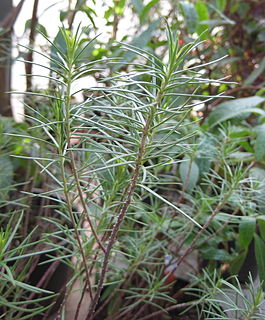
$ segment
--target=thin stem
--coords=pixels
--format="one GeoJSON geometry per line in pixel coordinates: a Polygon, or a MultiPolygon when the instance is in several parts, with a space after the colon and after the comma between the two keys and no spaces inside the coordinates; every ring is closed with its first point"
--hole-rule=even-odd
{"type": "MultiPolygon", "coordinates": [[[[29,45],[30,49],[34,46],[36,33],[36,28],[38,21],[37,16],[37,12],[38,8],[39,0],[35,0],[34,2],[32,16],[30,26],[29,45]]],[[[32,89],[32,78],[31,76],[27,76],[26,78],[26,84],[27,92],[30,92],[32,89]]],[[[26,73],[27,75],[31,75],[32,73],[32,64],[27,62],[26,64],[25,62],[25,67],[26,73]]],[[[25,60],[31,62],[33,61],[33,52],[34,51],[30,50],[29,51],[25,60]]]]}
{"type": "Polygon", "coordinates": [[[77,172],[74,155],[72,150],[70,150],[69,153],[70,153],[70,157],[71,165],[75,180],[76,186],[77,186],[78,194],[80,200],[87,219],[92,232],[99,246],[105,254],[106,250],[98,236],[96,231],[89,216],[88,208],[87,207],[83,194],[82,189],[80,184],[79,179],[77,172]]]}
{"type": "Polygon", "coordinates": [[[138,151],[138,156],[136,160],[136,165],[132,177],[130,181],[129,187],[126,191],[127,197],[124,193],[122,197],[126,196],[124,203],[121,208],[120,212],[117,218],[117,221],[112,230],[110,235],[108,244],[106,250],[98,286],[96,293],[89,310],[88,315],[86,319],[89,320],[93,319],[93,315],[96,307],[98,303],[103,286],[103,284],[105,277],[109,261],[110,253],[113,246],[115,242],[120,226],[122,223],[126,212],[130,205],[134,191],[135,190],[141,167],[143,158],[145,153],[145,148],[150,126],[153,119],[153,112],[150,112],[148,119],[144,128],[142,137],[138,151]]]}
{"type": "Polygon", "coordinates": [[[175,305],[169,307],[162,310],[157,311],[150,314],[146,316],[139,319],[139,320],[143,320],[154,319],[154,317],[162,314],[169,311],[180,309],[184,309],[186,307],[195,306],[202,302],[199,299],[198,301],[194,301],[183,303],[182,303],[175,305]]]}
{"type": "Polygon", "coordinates": [[[65,160],[61,161],[61,171],[63,180],[63,184],[64,194],[65,196],[68,209],[72,225],[73,225],[74,231],[76,235],[77,240],[79,249],[81,254],[84,265],[86,276],[86,284],[88,285],[91,299],[93,299],[93,294],[92,292],[90,280],[88,267],[86,261],[86,259],[84,251],[80,237],[77,227],[72,209],[72,205],[68,192],[67,182],[66,177],[64,165],[64,161],[65,160]]]}
{"type": "Polygon", "coordinates": [[[176,265],[175,270],[176,270],[184,259],[196,249],[196,243],[201,237],[208,227],[214,218],[218,213],[226,202],[230,196],[233,190],[231,188],[224,197],[222,201],[220,201],[205,224],[203,225],[202,229],[198,232],[196,236],[193,240],[189,246],[176,263],[176,265]]]}
{"type": "MultiPolygon", "coordinates": [[[[75,220],[72,208],[72,204],[69,195],[66,175],[65,170],[65,159],[62,150],[59,150],[59,153],[62,155],[60,163],[61,165],[61,170],[63,182],[63,189],[70,217],[74,230],[78,244],[85,270],[86,278],[86,285],[88,286],[91,299],[93,299],[93,295],[90,281],[89,270],[87,264],[85,253],[83,247],[75,220]]],[[[69,75],[69,81],[67,85],[66,94],[66,111],[65,117],[66,125],[66,135],[67,145],[70,146],[71,133],[70,126],[70,101],[71,93],[70,95],[71,89],[71,78],[69,75]]],[[[72,151],[70,151],[71,161],[72,168],[74,173],[75,181],[78,180],[77,187],[80,193],[80,186],[77,174],[76,169],[74,158],[72,151]]],[[[70,76],[72,68],[70,64],[69,71],[70,76]]]]}

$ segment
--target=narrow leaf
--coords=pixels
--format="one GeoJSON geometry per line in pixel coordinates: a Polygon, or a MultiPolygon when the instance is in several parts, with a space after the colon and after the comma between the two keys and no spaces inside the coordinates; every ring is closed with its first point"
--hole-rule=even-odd
{"type": "Polygon", "coordinates": [[[147,191],[152,194],[159,199],[173,208],[178,212],[180,213],[190,220],[195,224],[201,228],[202,228],[201,225],[192,218],[187,214],[181,210],[181,209],[177,207],[172,203],[167,200],[158,194],[153,190],[144,185],[138,185],[147,191]]]}

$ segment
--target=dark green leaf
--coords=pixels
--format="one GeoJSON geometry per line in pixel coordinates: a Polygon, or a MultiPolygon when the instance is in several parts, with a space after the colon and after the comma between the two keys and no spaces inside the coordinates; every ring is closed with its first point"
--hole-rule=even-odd
{"type": "Polygon", "coordinates": [[[258,222],[260,234],[263,240],[265,241],[265,215],[263,216],[258,217],[258,222]]]}
{"type": "MultiPolygon", "coordinates": [[[[195,7],[198,17],[198,19],[200,22],[197,26],[196,30],[199,35],[204,32],[209,28],[209,25],[206,23],[202,23],[202,21],[205,21],[209,19],[209,16],[208,9],[205,2],[201,1],[197,1],[195,5],[195,7]]],[[[202,39],[205,40],[209,37],[207,33],[206,33],[202,35],[202,39]]]]}
{"type": "MultiPolygon", "coordinates": [[[[66,43],[62,33],[61,30],[59,30],[53,42],[56,47],[64,53],[66,53],[66,43]]],[[[58,55],[58,50],[54,47],[52,45],[51,50],[51,58],[59,62],[61,62],[61,61],[58,55]]],[[[57,65],[52,60],[51,63],[51,68],[57,69],[57,65]]]]}
{"type": "Polygon", "coordinates": [[[152,8],[154,6],[160,1],[158,0],[151,0],[145,7],[144,5],[143,11],[142,9],[141,13],[139,17],[140,19],[140,23],[143,23],[147,17],[147,16],[149,12],[152,8]]]}
{"type": "MultiPolygon", "coordinates": [[[[40,32],[46,36],[48,36],[47,30],[46,29],[42,24],[38,23],[37,22],[36,30],[40,32]]],[[[27,20],[25,24],[25,28],[24,32],[29,29],[31,28],[31,19],[27,20]]]]}
{"type": "Polygon", "coordinates": [[[202,251],[202,257],[205,259],[214,260],[227,261],[231,260],[231,256],[225,250],[213,248],[209,248],[207,249],[202,251]]]}
{"type": "MultiPolygon", "coordinates": [[[[156,20],[152,22],[146,30],[132,40],[131,45],[136,46],[134,47],[144,48],[147,44],[150,39],[151,39],[152,35],[157,28],[160,22],[160,20],[156,20]]],[[[132,60],[136,54],[130,51],[127,51],[124,56],[123,61],[128,62],[132,60]]]]}
{"type": "Polygon", "coordinates": [[[247,255],[248,250],[245,250],[237,256],[236,257],[230,264],[229,272],[236,275],[238,274],[244,262],[247,255]]]}
{"type": "Polygon", "coordinates": [[[83,6],[82,9],[83,13],[84,11],[85,13],[86,14],[88,18],[91,22],[94,28],[96,29],[96,26],[94,21],[93,14],[95,17],[95,14],[94,9],[93,11],[90,7],[86,6],[83,6]]]}
{"type": "Polygon", "coordinates": [[[265,152],[265,123],[261,125],[256,127],[255,130],[257,132],[257,136],[254,148],[255,152],[256,160],[258,161],[262,161],[264,160],[265,152]]]}
{"type": "Polygon", "coordinates": [[[60,21],[63,22],[67,17],[69,13],[68,11],[60,11],[60,21]]]}
{"type": "Polygon", "coordinates": [[[259,211],[264,214],[265,214],[265,170],[261,168],[257,167],[255,167],[250,170],[250,177],[252,178],[259,184],[257,189],[255,191],[254,195],[259,207],[259,211]]]}
{"type": "Polygon", "coordinates": [[[260,238],[257,234],[254,235],[255,243],[255,255],[258,268],[259,278],[263,283],[262,285],[264,291],[265,289],[265,244],[264,240],[260,238]]]}
{"type": "Polygon", "coordinates": [[[241,222],[239,226],[239,243],[242,248],[245,249],[249,246],[250,243],[253,238],[255,230],[256,224],[256,219],[252,217],[244,217],[241,222]]]}
{"type": "Polygon", "coordinates": [[[196,152],[196,164],[197,164],[199,168],[200,174],[201,175],[208,173],[210,169],[211,165],[212,162],[216,154],[217,150],[214,139],[213,137],[209,135],[205,135],[201,140],[199,144],[198,143],[198,148],[196,152]]]}

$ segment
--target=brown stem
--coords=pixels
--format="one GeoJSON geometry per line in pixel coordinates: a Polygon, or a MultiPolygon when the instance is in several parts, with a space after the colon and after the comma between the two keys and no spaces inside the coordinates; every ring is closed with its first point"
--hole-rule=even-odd
{"type": "Polygon", "coordinates": [[[84,198],[78,175],[73,152],[74,151],[70,150],[70,158],[72,169],[74,176],[78,192],[78,195],[82,205],[84,211],[86,215],[86,218],[88,222],[92,232],[99,246],[105,254],[106,250],[98,236],[96,231],[89,216],[89,214],[86,202],[84,198]]]}
{"type": "Polygon", "coordinates": [[[210,224],[214,218],[218,213],[223,206],[224,204],[230,196],[232,191],[231,188],[224,197],[222,201],[220,201],[205,224],[203,226],[184,253],[182,255],[178,260],[176,263],[176,267],[175,270],[176,270],[183,260],[190,254],[194,251],[196,247],[195,245],[197,241],[198,241],[210,224]]]}
{"type": "Polygon", "coordinates": [[[72,11],[71,8],[71,3],[69,3],[68,12],[69,12],[68,19],[68,24],[69,30],[72,30],[74,20],[77,13],[79,9],[79,0],[77,0],[75,7],[72,11]]]}
{"type": "MultiPolygon", "coordinates": [[[[38,24],[37,13],[39,0],[35,0],[34,3],[32,14],[31,22],[30,26],[29,45],[29,49],[33,48],[35,42],[36,30],[37,22],[38,24]]],[[[31,76],[27,76],[26,79],[26,87],[27,92],[30,92],[32,89],[32,78],[31,76]]],[[[25,70],[27,75],[31,75],[32,73],[32,63],[25,63],[25,70]]],[[[26,61],[31,62],[33,61],[33,51],[31,50],[29,50],[25,58],[26,61]]]]}
{"type": "Polygon", "coordinates": [[[139,319],[139,320],[143,320],[154,319],[154,317],[162,314],[166,312],[178,309],[182,309],[186,307],[192,306],[196,306],[198,304],[202,302],[200,301],[192,301],[194,302],[179,303],[181,304],[174,305],[169,307],[162,310],[157,311],[150,314],[144,317],[139,319]]]}
{"type": "Polygon", "coordinates": [[[109,261],[110,255],[111,250],[114,244],[120,227],[123,221],[125,215],[130,205],[134,191],[136,187],[142,163],[143,158],[145,153],[146,141],[149,133],[149,129],[153,118],[153,114],[154,113],[150,112],[148,119],[144,128],[138,152],[138,156],[136,160],[136,165],[132,177],[130,181],[129,187],[126,193],[125,201],[121,207],[120,212],[117,218],[117,221],[112,230],[110,235],[108,244],[105,255],[101,272],[99,280],[98,287],[94,299],[91,304],[86,320],[91,320],[94,316],[95,309],[98,303],[103,286],[104,281],[109,261]]]}
{"type": "MultiPolygon", "coordinates": [[[[230,95],[235,93],[239,91],[246,90],[259,90],[263,88],[262,86],[246,86],[244,87],[239,87],[231,89],[227,91],[226,90],[226,95],[230,95]]],[[[222,102],[224,98],[221,97],[217,99],[211,104],[211,109],[215,106],[222,102]]]]}
{"type": "MultiPolygon", "coordinates": [[[[199,244],[201,245],[196,246],[195,249],[198,249],[204,245],[204,244],[210,242],[208,241],[212,239],[212,238],[218,234],[228,225],[230,221],[229,220],[227,221],[223,224],[212,234],[201,243],[199,244]]],[[[237,208],[236,208],[231,215],[234,216],[238,213],[239,209],[237,208]]]]}
{"type": "Polygon", "coordinates": [[[2,21],[1,20],[0,27],[2,28],[7,30],[5,31],[10,31],[14,25],[17,18],[20,12],[25,1],[26,0],[21,0],[17,6],[12,8],[10,11],[2,21]]]}
{"type": "Polygon", "coordinates": [[[80,300],[79,300],[75,314],[74,320],[77,320],[79,315],[80,310],[83,299],[85,295],[85,292],[87,287],[87,283],[86,282],[83,288],[80,300]]]}
{"type": "Polygon", "coordinates": [[[139,312],[136,312],[133,318],[130,319],[132,320],[137,320],[139,316],[143,313],[145,309],[145,308],[149,305],[145,304],[137,311],[139,312]]]}
{"type": "Polygon", "coordinates": [[[93,294],[92,292],[90,280],[88,267],[87,265],[86,258],[82,244],[78,230],[76,225],[72,207],[72,204],[69,196],[68,189],[65,172],[64,163],[65,162],[61,162],[61,170],[63,178],[64,194],[66,199],[67,207],[69,211],[69,215],[73,226],[77,241],[78,245],[84,265],[86,277],[86,284],[89,288],[90,295],[91,299],[93,298],[93,294]]]}
{"type": "Polygon", "coordinates": [[[115,13],[114,12],[114,17],[113,26],[111,38],[110,40],[116,40],[118,28],[119,20],[119,16],[115,13]]]}

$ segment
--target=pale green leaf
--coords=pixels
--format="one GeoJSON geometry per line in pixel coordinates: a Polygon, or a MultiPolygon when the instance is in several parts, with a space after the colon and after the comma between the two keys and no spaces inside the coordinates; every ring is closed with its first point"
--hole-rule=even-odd
{"type": "Polygon", "coordinates": [[[189,33],[194,33],[196,29],[198,18],[198,16],[194,6],[193,3],[190,3],[186,1],[182,1],[180,4],[182,11],[189,33]]]}
{"type": "Polygon", "coordinates": [[[256,113],[265,116],[265,111],[257,107],[259,104],[265,101],[265,97],[255,96],[251,96],[253,97],[242,98],[224,102],[217,106],[211,113],[208,119],[208,120],[210,127],[213,127],[222,122],[236,117],[241,116],[245,113],[256,113]]]}
{"type": "Polygon", "coordinates": [[[257,136],[254,148],[255,152],[256,160],[259,161],[263,161],[265,154],[265,123],[261,125],[256,127],[255,130],[257,132],[257,136]]]}
{"type": "Polygon", "coordinates": [[[182,181],[184,186],[185,186],[186,190],[192,190],[196,185],[198,181],[199,177],[199,169],[197,164],[189,158],[185,158],[183,162],[182,161],[179,168],[180,176],[180,177],[182,181]]]}

